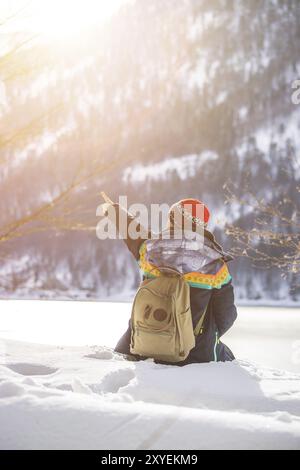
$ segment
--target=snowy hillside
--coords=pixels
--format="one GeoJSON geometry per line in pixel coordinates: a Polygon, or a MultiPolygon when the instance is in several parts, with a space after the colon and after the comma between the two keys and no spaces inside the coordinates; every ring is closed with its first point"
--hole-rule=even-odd
{"type": "Polygon", "coordinates": [[[289,310],[240,308],[237,324],[224,339],[237,355],[237,360],[232,363],[193,364],[182,368],[155,364],[151,361],[129,362],[108,347],[114,344],[126,326],[131,305],[123,303],[17,301],[2,301],[0,317],[0,449],[250,449],[300,449],[300,398],[299,311],[289,310]]]}

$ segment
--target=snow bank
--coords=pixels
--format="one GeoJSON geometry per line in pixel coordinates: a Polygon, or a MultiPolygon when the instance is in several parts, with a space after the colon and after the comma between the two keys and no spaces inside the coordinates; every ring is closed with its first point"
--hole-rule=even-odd
{"type": "Polygon", "coordinates": [[[263,369],[248,362],[194,364],[182,368],[155,364],[151,361],[131,363],[107,348],[95,347],[58,347],[29,344],[6,340],[0,351],[1,356],[0,379],[0,449],[207,449],[300,449],[300,375],[271,369],[263,369]]]}

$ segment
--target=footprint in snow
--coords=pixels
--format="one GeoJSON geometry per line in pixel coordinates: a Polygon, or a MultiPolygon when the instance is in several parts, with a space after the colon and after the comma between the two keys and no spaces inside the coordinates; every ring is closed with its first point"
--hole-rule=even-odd
{"type": "Polygon", "coordinates": [[[15,372],[21,375],[28,376],[49,375],[55,373],[59,369],[39,364],[29,363],[11,363],[9,364],[5,364],[5,366],[14,372],[15,372]]]}

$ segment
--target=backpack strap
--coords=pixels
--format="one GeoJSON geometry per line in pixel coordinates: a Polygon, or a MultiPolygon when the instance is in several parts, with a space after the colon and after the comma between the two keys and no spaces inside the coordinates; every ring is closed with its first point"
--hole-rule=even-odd
{"type": "Polygon", "coordinates": [[[208,306],[209,305],[207,305],[202,315],[201,315],[199,320],[194,329],[194,335],[197,336],[200,334],[202,334],[203,326],[204,321],[206,313],[208,306]]]}

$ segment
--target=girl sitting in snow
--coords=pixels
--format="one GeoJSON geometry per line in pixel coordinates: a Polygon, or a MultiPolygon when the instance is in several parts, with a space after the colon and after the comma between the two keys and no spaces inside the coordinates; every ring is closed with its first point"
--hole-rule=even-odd
{"type": "MultiPolygon", "coordinates": [[[[237,316],[231,277],[226,263],[233,258],[225,253],[212,234],[207,228],[210,215],[208,208],[200,201],[196,199],[185,199],[177,202],[169,209],[167,230],[169,235],[165,237],[164,230],[154,237],[140,229],[140,224],[136,222],[136,232],[142,236],[134,237],[130,236],[129,225],[135,224],[135,218],[119,205],[110,201],[103,205],[104,214],[110,218],[111,211],[109,206],[114,206],[115,216],[112,220],[120,232],[119,220],[126,220],[126,237],[122,236],[128,248],[138,262],[143,275],[143,279],[159,275],[157,266],[169,266],[181,273],[184,279],[190,285],[190,304],[195,337],[195,345],[190,351],[187,357],[177,365],[215,361],[234,361],[234,356],[230,349],[219,340],[233,324],[237,316]],[[187,237],[183,227],[189,223],[193,232],[202,233],[201,237],[194,239],[187,237]]],[[[131,321],[128,328],[115,347],[115,351],[123,354],[132,359],[141,359],[141,357],[131,353],[130,348],[132,334],[131,321]]]]}

